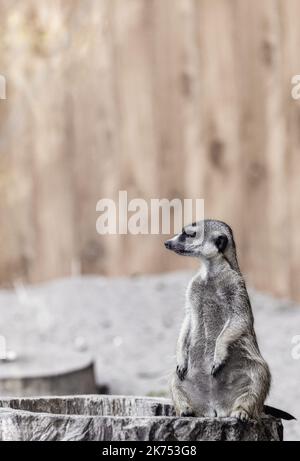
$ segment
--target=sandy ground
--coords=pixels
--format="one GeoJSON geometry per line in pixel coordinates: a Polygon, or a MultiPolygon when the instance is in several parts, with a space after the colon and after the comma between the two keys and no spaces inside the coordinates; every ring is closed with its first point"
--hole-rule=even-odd
{"type": "MultiPolygon", "coordinates": [[[[54,345],[61,347],[61,355],[68,351],[77,350],[91,353],[96,362],[97,383],[101,386],[108,386],[111,393],[120,394],[151,395],[168,395],[168,377],[175,364],[174,352],[179,328],[183,313],[184,293],[187,282],[192,275],[188,271],[162,275],[109,279],[101,277],[87,277],[64,279],[33,287],[16,286],[16,291],[0,291],[0,333],[6,337],[8,347],[16,351],[20,359],[26,350],[45,350],[54,345]]],[[[285,440],[300,440],[300,360],[292,357],[292,338],[300,334],[300,307],[288,301],[281,301],[260,293],[250,290],[259,342],[262,352],[270,366],[273,378],[272,390],[268,402],[295,415],[299,421],[285,423],[285,440]]]]}

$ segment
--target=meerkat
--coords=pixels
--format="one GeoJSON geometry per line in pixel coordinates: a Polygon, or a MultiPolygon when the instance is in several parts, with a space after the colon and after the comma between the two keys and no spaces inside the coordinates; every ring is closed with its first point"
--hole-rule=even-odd
{"type": "Polygon", "coordinates": [[[166,248],[181,255],[192,256],[201,259],[201,267],[189,284],[186,292],[185,315],[177,345],[177,368],[172,377],[171,386],[171,394],[177,415],[182,416],[213,417],[235,417],[244,421],[250,418],[257,419],[264,413],[268,413],[291,420],[292,416],[271,407],[265,407],[264,403],[270,388],[271,377],[268,365],[261,355],[254,329],[254,320],[245,282],[239,268],[232,230],[227,224],[216,220],[205,220],[185,227],[180,234],[165,242],[166,248]]]}

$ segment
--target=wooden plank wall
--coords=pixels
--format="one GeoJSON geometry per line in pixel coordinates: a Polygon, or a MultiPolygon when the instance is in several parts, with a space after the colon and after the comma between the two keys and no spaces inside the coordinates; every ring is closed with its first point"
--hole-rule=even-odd
{"type": "Polygon", "coordinates": [[[117,275],[164,271],[196,266],[190,260],[167,254],[162,245],[163,236],[99,236],[96,232],[96,202],[103,197],[116,198],[119,190],[127,190],[130,198],[204,198],[206,216],[226,220],[235,230],[241,264],[249,282],[258,288],[300,300],[300,150],[300,102],[291,98],[291,77],[300,73],[300,0],[60,0],[23,1],[0,0],[0,73],[7,79],[7,100],[0,100],[0,281],[2,286],[13,284],[15,280],[34,282],[80,273],[117,275]]]}

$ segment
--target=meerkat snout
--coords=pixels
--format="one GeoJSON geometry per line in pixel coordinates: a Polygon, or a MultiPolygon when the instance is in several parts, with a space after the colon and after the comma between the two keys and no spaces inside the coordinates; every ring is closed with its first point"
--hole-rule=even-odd
{"type": "Polygon", "coordinates": [[[172,242],[169,240],[164,243],[166,248],[169,249],[171,249],[172,245],[172,242]]]}

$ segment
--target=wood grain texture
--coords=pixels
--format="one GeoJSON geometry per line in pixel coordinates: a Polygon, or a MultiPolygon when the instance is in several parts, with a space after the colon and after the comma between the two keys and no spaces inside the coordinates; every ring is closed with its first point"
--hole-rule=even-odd
{"type": "Polygon", "coordinates": [[[291,98],[291,77],[300,73],[300,30],[298,26],[300,2],[296,0],[88,0],[14,1],[0,0],[0,71],[7,79],[7,100],[0,100],[0,284],[7,285],[18,279],[33,282],[79,273],[118,275],[172,270],[196,266],[195,262],[166,253],[162,244],[167,236],[143,235],[99,236],[96,232],[96,202],[105,197],[117,199],[119,190],[128,190],[128,198],[205,198],[205,216],[226,220],[235,231],[242,268],[250,283],[261,289],[300,300],[300,252],[299,137],[300,102],[291,98]]]}
{"type": "Polygon", "coordinates": [[[250,420],[243,424],[233,418],[179,418],[174,416],[174,410],[168,399],[162,399],[116,396],[88,395],[83,397],[79,396],[69,397],[6,399],[0,401],[0,441],[7,441],[82,441],[211,441],[283,441],[283,427],[280,420],[270,417],[264,417],[259,421],[250,420]]]}

